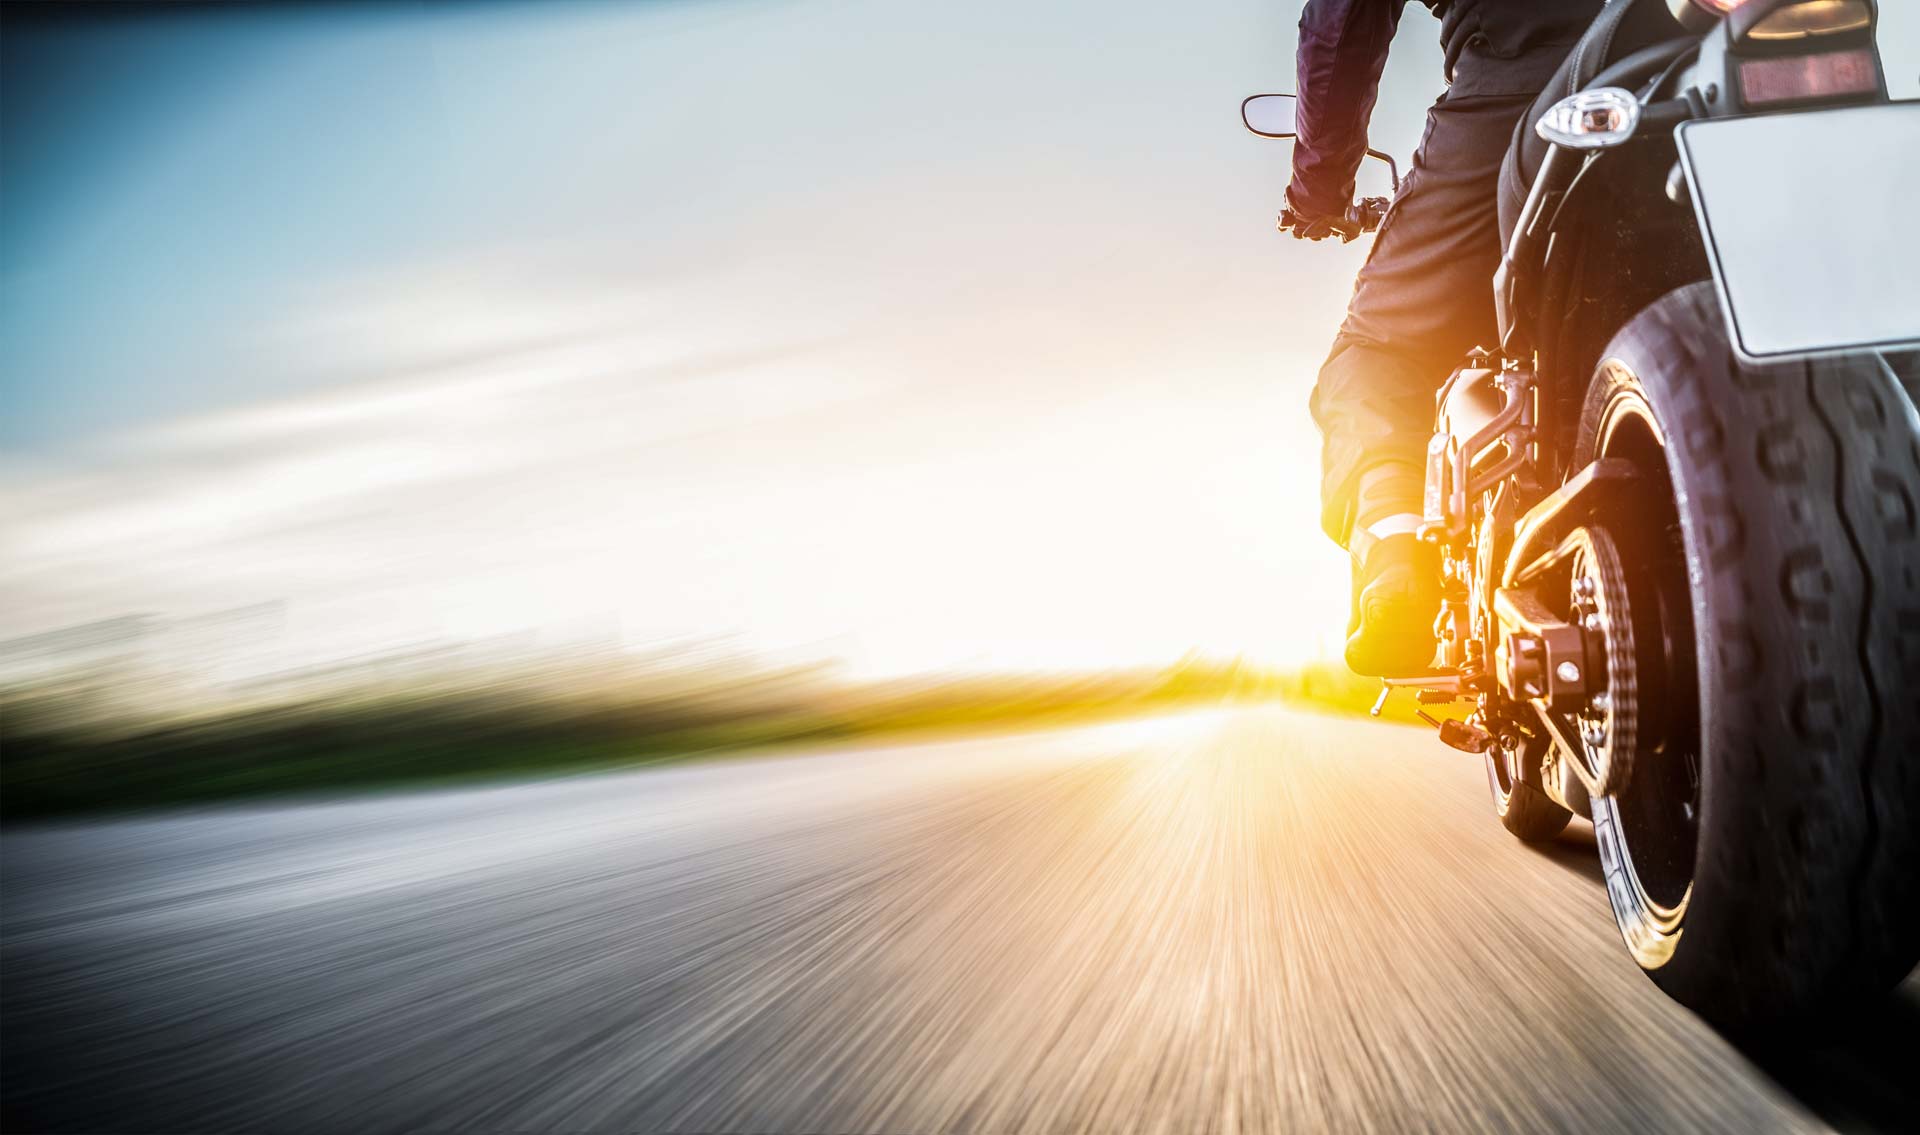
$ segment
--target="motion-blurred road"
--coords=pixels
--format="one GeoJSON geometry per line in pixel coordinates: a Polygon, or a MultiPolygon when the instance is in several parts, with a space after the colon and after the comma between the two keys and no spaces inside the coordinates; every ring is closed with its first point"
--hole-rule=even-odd
{"type": "Polygon", "coordinates": [[[4,836],[4,1083],[9,1130],[399,1129],[978,1132],[1397,1128],[1753,1131],[1898,1126],[1915,1118],[1920,1002],[1914,983],[1847,1035],[1743,1053],[1662,998],[1617,946],[1584,825],[1543,853],[1512,842],[1489,815],[1480,765],[1403,728],[1265,709],[954,742],[797,753],[505,786],[19,830],[4,836]]]}

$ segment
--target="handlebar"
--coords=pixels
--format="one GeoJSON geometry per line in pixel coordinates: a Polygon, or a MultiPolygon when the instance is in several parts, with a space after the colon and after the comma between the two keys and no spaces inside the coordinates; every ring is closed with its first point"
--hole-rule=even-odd
{"type": "Polygon", "coordinates": [[[1387,197],[1368,197],[1356,202],[1348,208],[1343,229],[1352,229],[1354,236],[1377,231],[1385,218],[1391,203],[1387,197]]]}
{"type": "Polygon", "coordinates": [[[1367,197],[1349,205],[1343,217],[1314,222],[1316,227],[1311,227],[1305,232],[1292,228],[1302,221],[1289,211],[1282,211],[1278,226],[1283,232],[1294,231],[1296,235],[1310,235],[1311,239],[1318,240],[1328,235],[1338,235],[1343,242],[1349,242],[1366,233],[1377,232],[1390,208],[1391,200],[1385,197],[1367,197]]]}

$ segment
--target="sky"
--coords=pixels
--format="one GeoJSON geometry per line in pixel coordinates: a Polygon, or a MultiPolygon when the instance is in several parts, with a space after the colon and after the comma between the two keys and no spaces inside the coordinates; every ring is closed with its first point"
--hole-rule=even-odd
{"type": "MultiPolygon", "coordinates": [[[[347,5],[30,21],[9,12],[0,125],[0,638],[135,612],[178,618],[263,602],[284,604],[278,664],[525,630],[627,644],[715,642],[770,657],[838,660],[859,674],[1142,665],[1199,653],[1285,663],[1336,650],[1345,619],[1346,563],[1316,528],[1317,439],[1303,405],[1365,247],[1297,244],[1274,233],[1288,146],[1247,136],[1236,118],[1244,94],[1289,88],[1297,4],[1234,0],[1184,7],[1133,0],[919,4],[887,0],[680,0],[650,3],[347,5]]],[[[1406,156],[1440,83],[1436,23],[1415,5],[1405,19],[1374,120],[1373,144],[1406,156]]],[[[1912,46],[1920,30],[1889,18],[1888,35],[1912,46]]]]}

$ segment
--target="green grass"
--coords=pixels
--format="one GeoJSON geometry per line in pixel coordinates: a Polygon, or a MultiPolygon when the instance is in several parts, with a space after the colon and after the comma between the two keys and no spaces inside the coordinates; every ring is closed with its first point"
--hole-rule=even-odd
{"type": "MultiPolygon", "coordinates": [[[[16,697],[0,703],[0,819],[10,820],[170,806],[276,795],[363,790],[407,784],[447,783],[714,757],[778,744],[1057,726],[1229,701],[1284,700],[1338,712],[1365,713],[1379,687],[1325,663],[1284,674],[1189,662],[1158,673],[949,679],[943,682],[854,687],[791,684],[759,674],[696,690],[637,689],[621,682],[588,698],[541,693],[493,681],[463,688],[325,698],[172,724],[112,730],[81,726],[60,699],[16,697]]],[[[1388,716],[1411,721],[1410,694],[1388,716]]]]}

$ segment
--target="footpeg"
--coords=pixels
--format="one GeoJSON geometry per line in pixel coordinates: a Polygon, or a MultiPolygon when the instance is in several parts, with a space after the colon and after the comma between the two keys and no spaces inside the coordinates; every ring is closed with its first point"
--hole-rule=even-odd
{"type": "Polygon", "coordinates": [[[1442,743],[1460,751],[1473,754],[1483,754],[1493,745],[1493,736],[1485,730],[1464,721],[1453,719],[1446,719],[1439,722],[1438,735],[1442,743]]]}
{"type": "MultiPolygon", "coordinates": [[[[1452,670],[1441,670],[1413,676],[1383,678],[1381,691],[1370,711],[1370,716],[1380,717],[1392,692],[1399,688],[1414,688],[1417,700],[1421,705],[1446,704],[1470,696],[1469,679],[1452,670]]],[[[1420,711],[1415,711],[1423,717],[1428,716],[1420,711]]]]}

